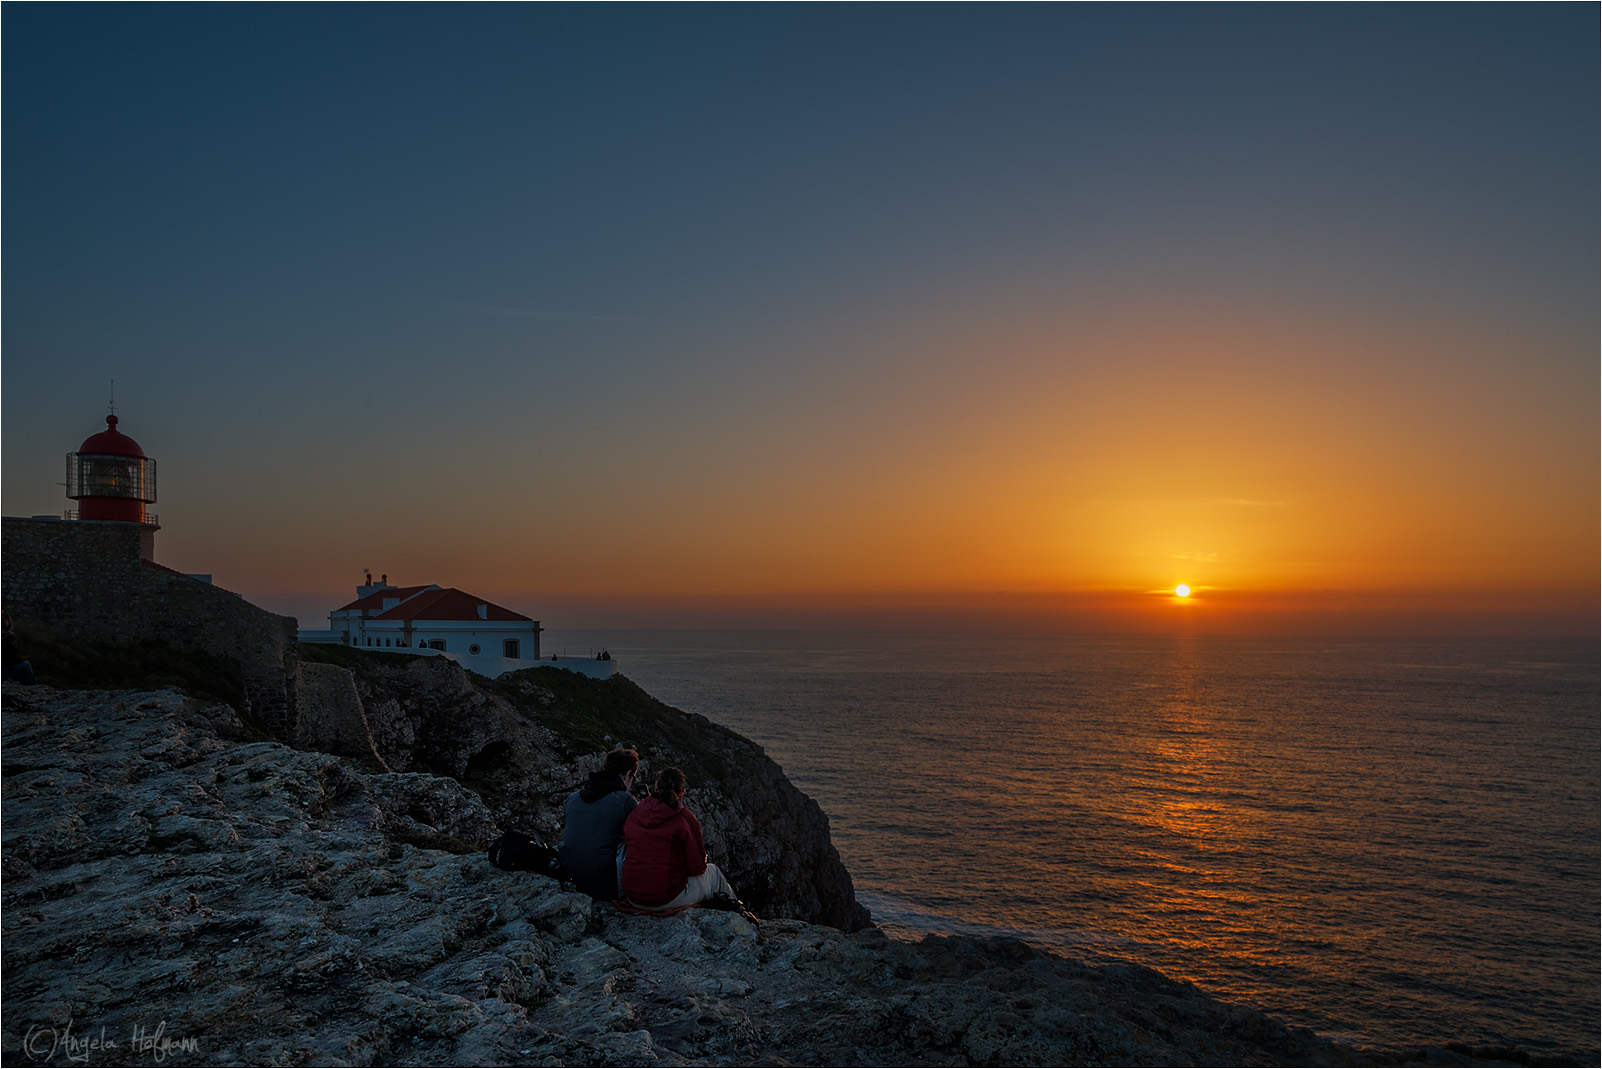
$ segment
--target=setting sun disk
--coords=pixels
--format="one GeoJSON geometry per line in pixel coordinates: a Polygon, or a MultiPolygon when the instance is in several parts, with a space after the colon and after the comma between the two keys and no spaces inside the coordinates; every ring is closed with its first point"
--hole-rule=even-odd
{"type": "Polygon", "coordinates": [[[1177,597],[1184,598],[1190,595],[1191,591],[1189,586],[1185,584],[1180,584],[1175,587],[1174,592],[1177,597]]]}

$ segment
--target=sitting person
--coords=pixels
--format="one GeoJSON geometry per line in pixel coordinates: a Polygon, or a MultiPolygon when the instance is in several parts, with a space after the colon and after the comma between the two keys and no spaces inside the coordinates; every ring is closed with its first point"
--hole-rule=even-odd
{"type": "Polygon", "coordinates": [[[671,766],[660,773],[654,790],[630,815],[624,825],[625,852],[621,879],[623,895],[629,906],[654,911],[670,911],[715,900],[721,908],[736,909],[753,921],[755,917],[742,907],[734,890],[717,867],[707,860],[701,827],[693,813],[681,804],[688,784],[683,771],[671,766]]]}
{"type": "Polygon", "coordinates": [[[626,819],[638,804],[630,792],[638,770],[639,756],[633,749],[619,749],[607,754],[602,770],[591,774],[584,786],[566,799],[564,837],[557,853],[577,888],[592,897],[609,901],[619,895],[620,852],[626,819]]]}
{"type": "Polygon", "coordinates": [[[8,614],[3,614],[3,668],[4,678],[28,685],[35,684],[35,674],[30,662],[22,659],[11,619],[8,614]]]}

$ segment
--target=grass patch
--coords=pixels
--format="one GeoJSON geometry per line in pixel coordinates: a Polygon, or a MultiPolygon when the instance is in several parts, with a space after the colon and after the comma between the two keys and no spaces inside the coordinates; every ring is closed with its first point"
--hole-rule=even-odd
{"type": "Polygon", "coordinates": [[[400,667],[414,662],[419,658],[414,654],[400,653],[346,646],[341,644],[301,643],[297,646],[299,659],[304,662],[325,663],[357,671],[364,664],[384,664],[400,667]]]}
{"type": "Polygon", "coordinates": [[[671,763],[681,766],[693,784],[723,780],[731,770],[727,742],[741,743],[756,749],[748,740],[701,717],[667,706],[621,674],[600,680],[552,667],[539,667],[516,672],[490,684],[513,704],[528,705],[523,684],[530,683],[549,691],[555,699],[551,706],[534,710],[541,723],[563,739],[573,756],[625,747],[661,752],[671,763]],[[724,737],[711,745],[718,734],[724,737]]]}
{"type": "Polygon", "coordinates": [[[38,683],[62,689],[112,690],[125,689],[177,689],[199,699],[222,702],[242,711],[247,706],[242,668],[232,657],[195,650],[180,649],[150,637],[121,645],[75,639],[66,635],[18,627],[18,642],[24,657],[32,663],[38,683]]]}

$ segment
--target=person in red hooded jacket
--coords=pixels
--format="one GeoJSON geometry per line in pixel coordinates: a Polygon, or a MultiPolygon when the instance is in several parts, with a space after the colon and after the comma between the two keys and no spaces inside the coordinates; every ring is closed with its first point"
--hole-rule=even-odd
{"type": "Polygon", "coordinates": [[[676,910],[725,895],[737,906],[739,898],[719,869],[707,860],[701,827],[693,813],[681,804],[688,784],[683,771],[671,766],[660,773],[653,791],[628,815],[623,828],[625,848],[621,880],[623,896],[632,906],[655,911],[676,910]]]}

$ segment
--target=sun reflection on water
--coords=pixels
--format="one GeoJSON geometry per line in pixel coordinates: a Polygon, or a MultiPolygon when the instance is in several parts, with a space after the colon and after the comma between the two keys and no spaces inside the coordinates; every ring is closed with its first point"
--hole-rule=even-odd
{"type": "Polygon", "coordinates": [[[1297,1023],[1327,1031],[1413,1042],[1425,1031],[1441,1040],[1536,1041],[1556,1030],[1582,1046],[1595,1029],[1595,650],[1562,655],[1543,650],[1530,670],[1482,664],[1456,651],[1285,647],[1183,635],[1143,639],[1057,639],[932,650],[927,638],[901,664],[830,668],[862,652],[853,644],[808,658],[780,689],[737,692],[738,702],[706,710],[760,741],[829,815],[834,840],[877,919],[921,929],[1011,934],[1083,955],[1141,962],[1231,999],[1272,1007],[1297,1023]],[[1563,807],[1577,783],[1590,808],[1563,807]]]}

